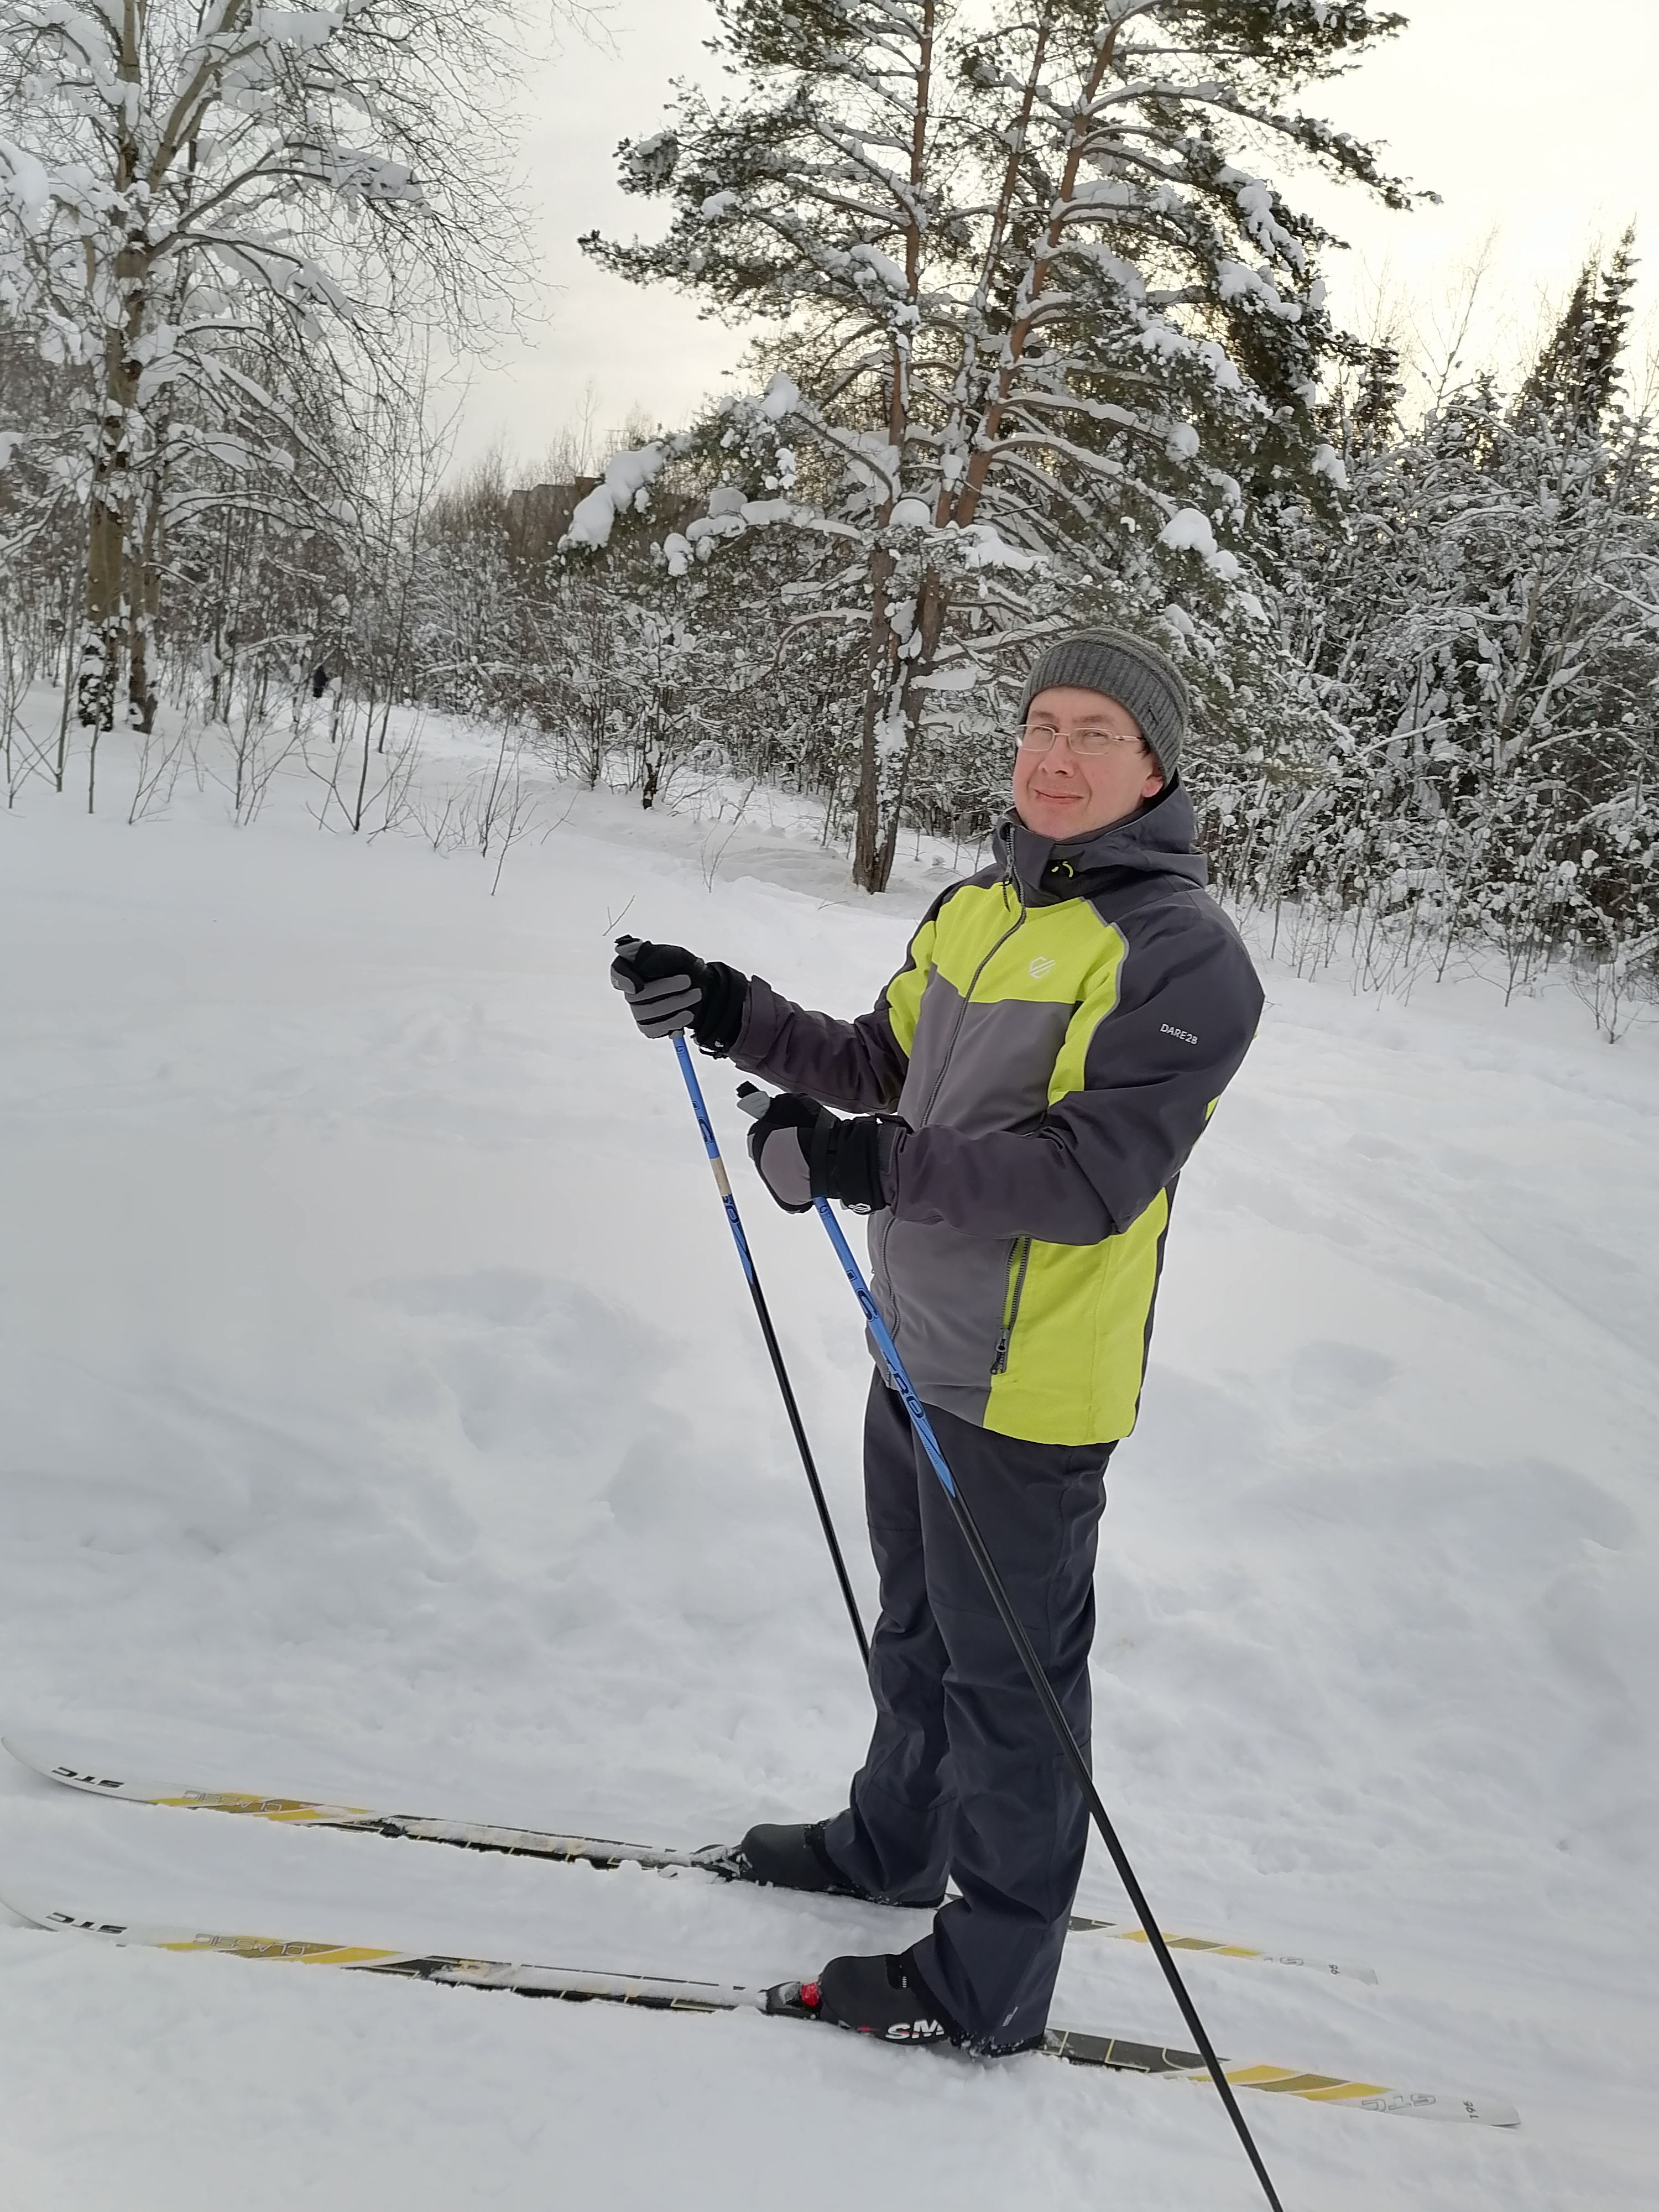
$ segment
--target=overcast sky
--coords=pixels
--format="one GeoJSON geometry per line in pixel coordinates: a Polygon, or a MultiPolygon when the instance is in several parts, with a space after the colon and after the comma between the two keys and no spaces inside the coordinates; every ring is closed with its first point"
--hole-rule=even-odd
{"type": "MultiPolygon", "coordinates": [[[[1553,0],[1395,0],[1410,27],[1351,75],[1316,90],[1306,104],[1340,126],[1385,145],[1389,166],[1442,194],[1443,205],[1394,216],[1350,190],[1301,183],[1291,192],[1352,245],[1327,262],[1338,319],[1370,336],[1379,311],[1417,329],[1431,349],[1466,270],[1492,245],[1473,335],[1474,355],[1504,368],[1523,356],[1546,314],[1562,301],[1586,254],[1636,221],[1638,248],[1659,253],[1659,165],[1653,155],[1659,89],[1659,0],[1594,0],[1581,15],[1553,0]]],[[[591,228],[622,236],[660,218],[653,204],[626,201],[614,185],[616,143],[657,128],[675,76],[706,76],[714,17],[705,0],[613,0],[608,46],[567,34],[558,55],[526,70],[521,154],[549,293],[543,319],[495,364],[474,368],[459,426],[456,461],[464,465],[499,440],[511,461],[535,462],[557,431],[591,407],[602,430],[617,428],[634,409],[667,425],[679,424],[736,364],[742,342],[667,288],[636,289],[598,270],[576,250],[576,236],[591,228]]],[[[1647,335],[1655,329],[1659,270],[1644,271],[1637,304],[1647,335]]]]}

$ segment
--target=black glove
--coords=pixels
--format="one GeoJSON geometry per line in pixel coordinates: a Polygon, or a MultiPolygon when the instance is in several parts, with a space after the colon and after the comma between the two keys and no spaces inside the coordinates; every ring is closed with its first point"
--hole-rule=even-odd
{"type": "Polygon", "coordinates": [[[769,1194],[786,1212],[805,1212],[820,1195],[864,1213],[881,1209],[890,1203],[884,1189],[884,1170],[898,1134],[906,1126],[896,1117],[869,1115],[844,1120],[801,1094],[782,1093],[773,1097],[748,1134],[750,1154],[769,1194]]]}
{"type": "Polygon", "coordinates": [[[684,947],[625,938],[617,940],[617,955],[610,971],[611,984],[624,994],[635,1022],[643,1035],[658,1039],[690,1029],[701,1049],[714,1055],[728,1054],[741,1029],[748,994],[748,978],[723,963],[705,963],[684,947]]]}

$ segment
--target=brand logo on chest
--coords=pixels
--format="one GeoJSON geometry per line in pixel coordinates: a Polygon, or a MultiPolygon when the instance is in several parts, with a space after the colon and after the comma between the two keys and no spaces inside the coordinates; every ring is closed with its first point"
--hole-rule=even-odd
{"type": "Polygon", "coordinates": [[[1057,962],[1052,957],[1040,955],[1029,963],[1028,973],[1033,980],[1041,980],[1054,970],[1057,962]]]}

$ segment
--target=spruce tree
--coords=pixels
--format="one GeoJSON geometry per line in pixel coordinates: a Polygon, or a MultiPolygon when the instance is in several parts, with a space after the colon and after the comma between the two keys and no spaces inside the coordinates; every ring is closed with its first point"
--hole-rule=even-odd
{"type": "Polygon", "coordinates": [[[1486,376],[1447,395],[1415,430],[1378,441],[1355,434],[1346,450],[1354,487],[1345,538],[1299,598],[1318,610],[1305,623],[1308,663],[1336,734],[1318,787],[1281,821],[1267,873],[1298,902],[1307,949],[1318,957],[1347,922],[1378,980],[1431,956],[1438,971],[1468,948],[1495,951],[1507,988],[1522,987],[1559,954],[1583,965],[1609,1030],[1659,954],[1659,635],[1651,611],[1659,582],[1659,492],[1652,424],[1628,410],[1623,377],[1633,255],[1628,236],[1604,269],[1591,263],[1513,398],[1486,376]]]}

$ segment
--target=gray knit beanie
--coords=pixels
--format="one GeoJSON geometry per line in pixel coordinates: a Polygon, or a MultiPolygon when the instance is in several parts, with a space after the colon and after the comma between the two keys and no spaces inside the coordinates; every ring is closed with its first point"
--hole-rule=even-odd
{"type": "Polygon", "coordinates": [[[1050,645],[1036,660],[1027,678],[1018,712],[1022,726],[1032,700],[1042,690],[1056,686],[1075,686],[1099,692],[1118,702],[1134,717],[1145,741],[1156,757],[1166,784],[1174,777],[1188,723],[1191,701],[1186,683],[1174,664],[1156,647],[1127,632],[1103,629],[1075,633],[1050,645]]]}

